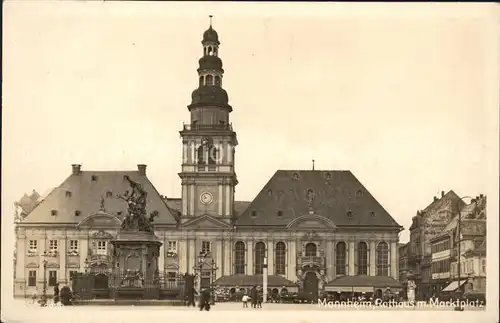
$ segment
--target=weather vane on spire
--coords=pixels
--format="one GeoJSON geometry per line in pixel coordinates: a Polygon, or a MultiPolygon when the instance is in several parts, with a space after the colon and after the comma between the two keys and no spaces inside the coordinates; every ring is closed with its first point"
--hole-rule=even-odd
{"type": "Polygon", "coordinates": [[[212,27],[212,21],[213,15],[209,15],[210,21],[210,27],[212,27]]]}

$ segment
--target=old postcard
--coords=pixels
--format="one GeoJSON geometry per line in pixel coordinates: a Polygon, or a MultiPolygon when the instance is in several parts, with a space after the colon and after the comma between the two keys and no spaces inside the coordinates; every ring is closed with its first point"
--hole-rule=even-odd
{"type": "Polygon", "coordinates": [[[71,322],[168,320],[179,323],[199,319],[212,321],[285,320],[292,322],[328,322],[341,319],[379,321],[440,319],[458,322],[498,322],[498,184],[498,11],[495,4],[433,4],[239,3],[7,1],[4,6],[2,164],[2,322],[64,321],[71,322]]]}

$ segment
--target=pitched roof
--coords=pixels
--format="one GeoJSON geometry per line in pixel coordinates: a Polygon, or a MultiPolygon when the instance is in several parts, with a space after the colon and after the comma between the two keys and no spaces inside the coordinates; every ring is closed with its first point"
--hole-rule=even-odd
{"type": "Polygon", "coordinates": [[[401,227],[356,178],[350,171],[332,171],[278,170],[258,194],[248,207],[237,219],[235,223],[236,226],[286,226],[292,220],[308,213],[309,202],[307,196],[309,190],[313,190],[314,199],[311,204],[315,214],[328,218],[337,226],[382,226],[401,227]],[[352,216],[347,215],[348,210],[352,212],[352,216]],[[276,211],[282,211],[279,215],[276,211]]]}
{"type": "MultiPolygon", "coordinates": [[[[168,198],[164,196],[163,197],[164,199],[171,210],[175,210],[178,214],[179,216],[181,215],[182,205],[182,199],[180,198],[168,198]]],[[[236,216],[240,215],[248,206],[251,202],[245,201],[235,201],[234,203],[235,215],[236,216]]]]}
{"type": "Polygon", "coordinates": [[[440,198],[437,198],[426,207],[420,213],[424,218],[426,214],[431,214],[438,211],[445,209],[449,209],[453,215],[454,214],[457,213],[459,208],[463,208],[466,204],[466,203],[462,201],[458,195],[452,190],[450,190],[440,198]]]}
{"type": "Polygon", "coordinates": [[[121,218],[125,215],[127,208],[126,202],[115,196],[123,194],[130,188],[125,176],[141,184],[143,188],[147,193],[147,210],[148,214],[155,210],[160,213],[155,220],[155,224],[175,225],[178,219],[176,213],[171,212],[153,185],[145,175],[139,175],[138,171],[82,171],[71,175],[60,185],[54,189],[50,193],[21,223],[79,223],[88,216],[99,211],[101,207],[101,203],[103,199],[105,212],[121,218]],[[81,215],[76,215],[74,211],[79,211],[81,215]],[[54,210],[56,215],[51,215],[54,210]]]}
{"type": "Polygon", "coordinates": [[[402,287],[401,283],[391,277],[385,276],[373,276],[357,275],[355,276],[343,276],[327,283],[326,286],[352,287],[365,287],[370,286],[382,288],[391,287],[399,288],[402,287]]]}
{"type": "MultiPolygon", "coordinates": [[[[214,283],[215,285],[226,286],[241,286],[239,287],[248,286],[262,286],[263,280],[263,275],[233,275],[229,276],[223,276],[217,279],[214,283]]],[[[297,286],[296,284],[288,280],[281,276],[277,275],[268,275],[268,287],[297,286]]]]}

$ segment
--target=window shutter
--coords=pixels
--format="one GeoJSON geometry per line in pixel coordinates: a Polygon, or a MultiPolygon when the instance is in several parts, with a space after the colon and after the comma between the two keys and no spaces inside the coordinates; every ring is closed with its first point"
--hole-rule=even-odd
{"type": "Polygon", "coordinates": [[[355,274],[359,273],[358,272],[358,259],[359,261],[358,254],[358,246],[357,242],[354,246],[354,266],[355,274]]]}
{"type": "Polygon", "coordinates": [[[344,275],[349,275],[349,243],[348,241],[346,244],[345,242],[345,271],[344,275]]]}
{"type": "Polygon", "coordinates": [[[370,275],[370,264],[371,260],[370,253],[370,244],[368,241],[367,246],[367,275],[370,275]]]}

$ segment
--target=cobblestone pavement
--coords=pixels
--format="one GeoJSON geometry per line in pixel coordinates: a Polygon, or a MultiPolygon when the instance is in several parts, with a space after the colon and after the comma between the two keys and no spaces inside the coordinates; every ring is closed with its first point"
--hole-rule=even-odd
{"type": "MultiPolygon", "coordinates": [[[[116,318],[124,318],[128,321],[133,319],[142,323],[155,320],[163,320],[169,316],[169,323],[180,322],[190,322],[194,315],[200,315],[199,309],[174,306],[98,306],[94,305],[82,306],[55,306],[51,303],[48,307],[42,308],[28,300],[16,300],[2,303],[2,322],[10,323],[51,322],[76,322],[80,323],[91,322],[124,322],[116,318]]],[[[396,311],[406,311],[411,317],[412,313],[426,311],[453,311],[453,307],[432,308],[428,307],[411,308],[395,307],[389,308],[375,307],[336,307],[320,306],[316,304],[264,304],[262,309],[242,308],[242,303],[218,303],[203,317],[210,318],[221,317],[221,321],[216,320],[212,322],[224,322],[223,316],[229,318],[238,315],[239,320],[244,321],[246,317],[240,314],[245,313],[260,316],[259,312],[266,315],[291,316],[297,319],[301,316],[315,315],[313,311],[327,318],[328,312],[335,312],[337,316],[343,313],[350,315],[347,311],[368,312],[383,312],[388,313],[396,311]],[[218,316],[209,315],[213,312],[219,312],[218,316]]],[[[483,310],[485,308],[465,308],[466,312],[483,310]]],[[[209,318],[208,322],[213,321],[209,318]]]]}

